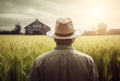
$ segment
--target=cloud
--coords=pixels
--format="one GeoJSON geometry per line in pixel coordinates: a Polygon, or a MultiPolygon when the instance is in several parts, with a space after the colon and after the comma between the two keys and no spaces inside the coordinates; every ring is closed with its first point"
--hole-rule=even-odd
{"type": "MultiPolygon", "coordinates": [[[[23,0],[4,0],[4,1],[2,0],[0,4],[1,5],[0,8],[1,6],[0,11],[0,19],[2,22],[2,23],[0,22],[0,25],[5,26],[3,25],[8,25],[5,23],[10,21],[8,20],[15,21],[15,19],[18,23],[18,20],[21,21],[23,20],[24,21],[28,19],[30,20],[38,18],[39,19],[44,22],[53,27],[54,23],[55,25],[55,21],[58,17],[62,17],[69,16],[69,12],[71,12],[70,8],[68,8],[72,5],[69,5],[67,2],[67,4],[63,2],[64,3],[58,3],[58,2],[56,3],[55,1],[43,0],[28,0],[30,1],[26,0],[25,1],[23,0]],[[4,21],[6,22],[3,22],[4,21]]],[[[13,22],[10,23],[13,24],[13,22]]],[[[23,25],[25,25],[24,23],[23,25]]]]}
{"type": "Polygon", "coordinates": [[[119,5],[120,1],[118,0],[111,1],[107,0],[90,0],[92,1],[86,0],[0,0],[0,26],[9,26],[14,25],[18,22],[22,22],[21,23],[23,27],[34,21],[34,19],[38,19],[42,22],[48,25],[49,26],[54,27],[55,23],[57,18],[62,17],[70,17],[73,21],[76,26],[76,27],[83,26],[92,26],[90,25],[96,23],[96,21],[93,21],[91,20],[96,18],[92,18],[89,13],[90,9],[95,7],[98,6],[102,6],[104,8],[106,15],[104,19],[109,23],[111,23],[112,20],[112,23],[118,24],[118,23],[120,20],[120,12],[119,5]],[[114,22],[115,21],[117,22],[114,22]]]}
{"type": "Polygon", "coordinates": [[[59,3],[72,3],[70,2],[74,3],[72,2],[78,2],[83,0],[44,0],[47,1],[59,3]]]}
{"type": "MultiPolygon", "coordinates": [[[[50,6],[47,6],[51,4],[52,6],[52,3],[46,1],[40,0],[1,0],[0,5],[0,26],[4,26],[9,25],[10,27],[10,22],[12,25],[14,21],[14,24],[16,20],[18,23],[18,19],[20,21],[26,21],[27,23],[28,19],[30,22],[30,20],[34,21],[31,19],[36,19],[36,18],[40,19],[40,20],[45,22],[46,23],[51,21],[51,19],[55,19],[57,16],[53,13],[50,11],[49,10],[50,6]]],[[[23,25],[25,25],[24,23],[23,25]]]]}
{"type": "Polygon", "coordinates": [[[31,18],[31,17],[27,15],[15,14],[8,13],[6,14],[0,14],[0,18],[5,18],[16,19],[27,18],[31,18]]]}

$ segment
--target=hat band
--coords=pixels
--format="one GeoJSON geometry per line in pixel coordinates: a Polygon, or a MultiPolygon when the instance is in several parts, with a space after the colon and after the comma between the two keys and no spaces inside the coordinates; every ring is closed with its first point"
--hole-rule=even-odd
{"type": "Polygon", "coordinates": [[[55,32],[56,35],[61,36],[69,36],[73,34],[74,32],[67,34],[60,34],[55,32]]]}

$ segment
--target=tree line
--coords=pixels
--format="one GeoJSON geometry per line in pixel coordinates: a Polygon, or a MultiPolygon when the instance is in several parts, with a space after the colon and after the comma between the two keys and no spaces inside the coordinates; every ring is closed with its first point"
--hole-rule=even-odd
{"type": "Polygon", "coordinates": [[[16,24],[13,30],[9,31],[3,30],[5,31],[0,30],[0,34],[20,34],[21,28],[22,27],[18,24],[20,23],[16,24]]]}
{"type": "Polygon", "coordinates": [[[88,36],[95,35],[120,35],[120,29],[111,29],[107,30],[108,27],[106,23],[99,23],[97,27],[99,27],[95,30],[89,31],[85,31],[83,35],[90,35],[88,36]]]}

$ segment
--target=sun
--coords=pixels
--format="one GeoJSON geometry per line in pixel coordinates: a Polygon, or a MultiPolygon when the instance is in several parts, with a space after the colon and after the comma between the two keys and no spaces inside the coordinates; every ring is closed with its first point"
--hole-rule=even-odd
{"type": "Polygon", "coordinates": [[[88,11],[89,11],[88,15],[90,19],[91,24],[96,24],[96,25],[100,22],[104,22],[105,20],[105,12],[104,8],[99,6],[100,7],[96,6],[93,6],[95,7],[90,7],[88,11]]]}
{"type": "Polygon", "coordinates": [[[103,16],[103,12],[101,8],[95,8],[97,7],[93,8],[90,10],[91,17],[95,18],[99,18],[103,16]]]}

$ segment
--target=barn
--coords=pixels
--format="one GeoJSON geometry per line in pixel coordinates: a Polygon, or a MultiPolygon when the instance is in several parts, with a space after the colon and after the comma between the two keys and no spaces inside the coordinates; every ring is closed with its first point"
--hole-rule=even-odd
{"type": "Polygon", "coordinates": [[[109,35],[120,35],[120,29],[111,29],[106,33],[109,35]]]}
{"type": "Polygon", "coordinates": [[[49,27],[41,22],[37,19],[35,21],[25,27],[25,34],[28,35],[45,35],[46,33],[47,32],[51,30],[50,27],[49,27]]]}

